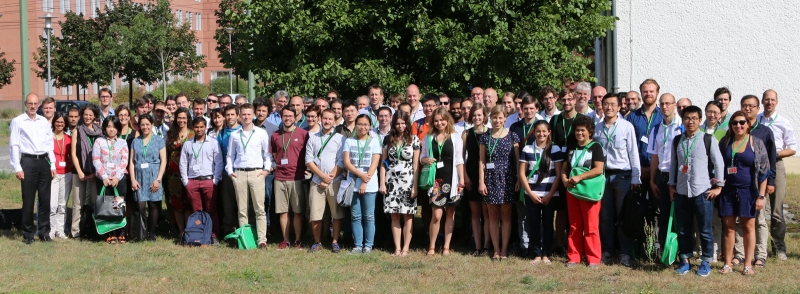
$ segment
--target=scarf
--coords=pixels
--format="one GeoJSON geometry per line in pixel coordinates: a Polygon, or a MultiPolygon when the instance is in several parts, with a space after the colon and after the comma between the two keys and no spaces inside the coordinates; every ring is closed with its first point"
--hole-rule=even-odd
{"type": "Polygon", "coordinates": [[[102,135],[101,128],[95,122],[93,126],[94,130],[89,129],[85,124],[81,124],[77,126],[76,131],[78,135],[78,141],[80,145],[80,152],[76,154],[80,167],[84,174],[94,173],[94,167],[92,163],[92,144],[90,144],[90,138],[93,140],[102,135]]]}

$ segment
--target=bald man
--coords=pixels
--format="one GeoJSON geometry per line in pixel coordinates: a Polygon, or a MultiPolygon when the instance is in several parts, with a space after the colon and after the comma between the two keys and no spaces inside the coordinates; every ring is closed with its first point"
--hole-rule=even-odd
{"type": "Polygon", "coordinates": [[[300,128],[308,130],[308,123],[304,114],[304,105],[303,98],[299,96],[293,96],[288,104],[293,107],[298,115],[296,116],[295,125],[300,128]]]}
{"type": "Polygon", "coordinates": [[[473,87],[471,91],[471,98],[474,103],[479,103],[484,104],[484,90],[480,87],[473,87]]]}
{"type": "Polygon", "coordinates": [[[676,106],[678,114],[680,115],[685,108],[692,105],[692,103],[690,99],[688,98],[680,98],[677,102],[676,106]]]}
{"type": "Polygon", "coordinates": [[[489,110],[489,112],[491,112],[491,108],[493,108],[496,104],[498,100],[498,95],[496,90],[492,88],[487,88],[484,92],[483,101],[489,110]]]}
{"type": "Polygon", "coordinates": [[[604,117],[604,111],[602,107],[602,103],[603,97],[607,94],[607,90],[601,86],[597,86],[592,89],[591,96],[591,101],[595,108],[595,109],[589,112],[588,116],[594,119],[595,124],[602,122],[604,117]]]}
{"type": "Polygon", "coordinates": [[[407,87],[406,92],[406,99],[407,103],[411,106],[410,118],[412,122],[420,119],[425,117],[422,106],[419,102],[420,98],[421,98],[420,91],[417,85],[412,84],[407,87]]]}
{"type": "MultiPolygon", "coordinates": [[[[16,178],[21,181],[22,207],[22,233],[25,244],[31,245],[37,231],[41,241],[47,242],[52,241],[50,234],[50,210],[51,182],[56,174],[56,164],[62,163],[56,161],[54,154],[54,145],[51,127],[46,118],[36,114],[40,104],[39,97],[32,93],[25,97],[25,112],[12,120],[10,126],[10,161],[15,173],[16,178]],[[39,197],[37,229],[34,225],[34,208],[37,192],[39,197]]],[[[65,162],[62,166],[66,166],[65,162]]]]}

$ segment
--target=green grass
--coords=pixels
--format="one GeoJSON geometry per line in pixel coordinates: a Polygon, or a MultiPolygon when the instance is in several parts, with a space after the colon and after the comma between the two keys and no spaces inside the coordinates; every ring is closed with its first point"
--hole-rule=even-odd
{"type": "Polygon", "coordinates": [[[10,133],[10,125],[11,119],[0,119],[0,146],[7,146],[9,145],[10,133]]]}
{"type": "MultiPolygon", "coordinates": [[[[24,245],[17,231],[1,231],[0,236],[0,288],[2,292],[65,292],[69,293],[100,292],[215,292],[228,293],[237,292],[350,293],[444,292],[449,293],[563,292],[691,293],[797,293],[800,289],[800,282],[796,277],[800,262],[800,235],[792,234],[787,238],[790,260],[783,262],[770,258],[766,269],[758,269],[754,277],[744,277],[739,274],[741,267],[735,268],[735,273],[725,276],[715,273],[720,266],[716,264],[710,277],[701,278],[694,275],[676,276],[669,268],[659,267],[651,272],[638,267],[631,269],[615,266],[602,266],[596,270],[581,266],[568,269],[563,266],[564,258],[554,258],[551,266],[531,266],[528,259],[512,257],[503,262],[492,262],[487,257],[475,258],[455,253],[448,257],[425,257],[423,248],[416,249],[407,257],[391,257],[389,253],[377,251],[370,255],[351,256],[346,253],[334,254],[327,250],[313,254],[294,249],[278,250],[276,244],[271,244],[269,250],[245,251],[221,247],[193,248],[179,247],[164,239],[154,242],[112,245],[71,240],[24,245]]],[[[0,174],[0,208],[19,207],[19,182],[8,174],[0,174]]],[[[798,177],[789,179],[793,184],[798,181],[798,177]]]]}

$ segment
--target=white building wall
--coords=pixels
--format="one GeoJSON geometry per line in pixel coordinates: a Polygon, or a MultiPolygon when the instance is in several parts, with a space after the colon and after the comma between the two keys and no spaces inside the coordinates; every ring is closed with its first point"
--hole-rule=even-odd
{"type": "Polygon", "coordinates": [[[617,70],[619,91],[638,90],[638,86],[645,78],[655,78],[661,86],[661,93],[669,92],[678,97],[690,97],[694,105],[702,105],[711,100],[715,89],[722,86],[728,86],[733,95],[731,110],[739,110],[739,99],[746,94],[760,95],[766,90],[772,88],[778,92],[779,100],[778,113],[790,119],[797,131],[800,124],[800,65],[797,58],[800,53],[800,7],[796,1],[787,0],[669,1],[643,0],[615,0],[617,21],[617,70]]]}

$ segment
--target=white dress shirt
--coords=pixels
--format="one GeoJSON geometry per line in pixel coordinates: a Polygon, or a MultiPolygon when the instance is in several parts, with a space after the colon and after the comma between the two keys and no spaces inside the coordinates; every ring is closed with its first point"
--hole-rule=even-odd
{"type": "Polygon", "coordinates": [[[418,106],[416,110],[411,110],[410,117],[411,121],[413,122],[421,119],[426,117],[423,110],[422,103],[420,102],[418,102],[418,106]]]}
{"type": "Polygon", "coordinates": [[[678,116],[674,116],[672,121],[668,125],[662,124],[655,126],[657,130],[650,132],[649,142],[647,152],[650,154],[657,154],[659,159],[658,166],[658,170],[661,172],[669,172],[671,157],[672,159],[672,142],[674,138],[682,134],[681,121],[678,116]]]}
{"type": "Polygon", "coordinates": [[[774,113],[769,117],[765,117],[763,112],[757,116],[757,120],[759,124],[763,124],[768,127],[773,131],[776,148],[778,152],[788,149],[798,151],[796,139],[794,135],[793,127],[788,119],[784,116],[780,116],[776,113],[774,113]]]}
{"type": "Polygon", "coordinates": [[[642,184],[640,179],[641,171],[637,141],[633,125],[629,122],[623,119],[617,118],[611,126],[607,127],[605,121],[597,124],[596,125],[593,137],[594,141],[600,144],[606,156],[605,169],[631,171],[631,184],[642,184]]]}
{"type": "Polygon", "coordinates": [[[12,120],[10,126],[10,161],[15,173],[22,171],[20,160],[22,154],[40,155],[47,154],[49,161],[51,170],[56,170],[55,163],[54,146],[51,126],[47,119],[37,114],[32,120],[25,112],[12,120]]]}
{"type": "Polygon", "coordinates": [[[254,126],[253,125],[250,131],[246,131],[242,129],[237,130],[230,134],[227,158],[227,162],[225,169],[228,174],[234,173],[234,168],[248,168],[269,169],[272,165],[272,156],[269,152],[269,138],[265,130],[254,126]],[[245,143],[248,146],[245,148],[245,143]]]}
{"type": "Polygon", "coordinates": [[[213,176],[213,183],[216,185],[222,177],[223,163],[222,155],[217,141],[210,137],[206,136],[202,142],[195,139],[186,141],[182,147],[179,167],[182,182],[184,186],[188,184],[188,180],[194,178],[204,176],[213,176]]]}
{"type": "Polygon", "coordinates": [[[553,117],[561,113],[561,111],[557,109],[555,109],[552,115],[547,115],[546,110],[543,110],[539,112],[539,115],[545,120],[549,122],[552,118],[553,117]]]}

